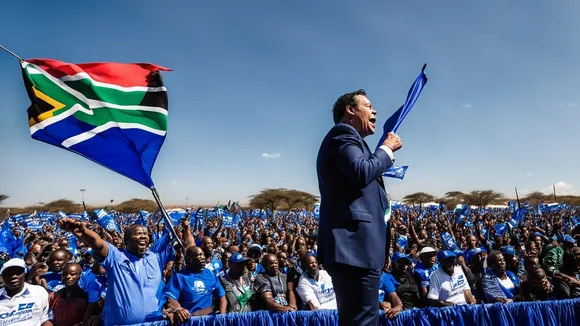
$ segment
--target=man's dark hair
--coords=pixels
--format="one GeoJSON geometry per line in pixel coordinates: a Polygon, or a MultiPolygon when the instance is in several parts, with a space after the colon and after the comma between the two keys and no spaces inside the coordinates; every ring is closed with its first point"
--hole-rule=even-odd
{"type": "Polygon", "coordinates": [[[336,101],[333,107],[333,115],[334,123],[337,124],[343,117],[347,106],[357,107],[357,101],[355,96],[362,95],[366,96],[366,92],[362,89],[353,92],[347,93],[339,97],[336,101]]]}

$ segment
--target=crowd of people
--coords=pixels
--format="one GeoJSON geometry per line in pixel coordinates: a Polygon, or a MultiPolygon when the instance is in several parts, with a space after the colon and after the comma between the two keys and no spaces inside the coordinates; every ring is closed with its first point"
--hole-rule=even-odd
{"type": "MultiPolygon", "coordinates": [[[[302,310],[336,309],[337,305],[331,277],[317,261],[317,218],[310,212],[278,212],[256,216],[237,208],[230,213],[243,216],[236,225],[226,227],[219,215],[206,219],[202,225],[193,223],[188,214],[174,227],[181,244],[177,243],[172,231],[153,216],[143,223],[135,223],[138,215],[112,214],[122,232],[114,231],[98,223],[96,217],[85,221],[60,215],[44,221],[41,229],[26,228],[25,222],[11,218],[3,222],[1,254],[0,325],[108,325],[133,324],[163,319],[177,325],[196,316],[265,310],[281,313],[302,310]]],[[[447,210],[441,207],[416,207],[400,205],[393,207],[390,226],[391,251],[386,259],[377,296],[382,311],[387,318],[396,318],[400,311],[431,306],[438,307],[467,304],[566,299],[580,297],[580,247],[576,246],[580,233],[576,209],[562,205],[542,211],[536,206],[507,209],[467,209],[447,210]]]]}

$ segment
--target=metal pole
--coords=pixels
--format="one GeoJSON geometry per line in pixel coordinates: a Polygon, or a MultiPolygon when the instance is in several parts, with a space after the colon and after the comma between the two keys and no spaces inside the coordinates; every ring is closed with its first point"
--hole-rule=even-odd
{"type": "Polygon", "coordinates": [[[20,61],[22,61],[24,60],[13,52],[4,47],[5,46],[0,45],[0,49],[4,50],[6,52],[16,58],[20,61]]]}
{"type": "Polygon", "coordinates": [[[516,198],[516,200],[517,198],[518,208],[520,208],[520,202],[517,190],[517,187],[515,187],[516,198]]]}
{"type": "Polygon", "coordinates": [[[185,248],[183,244],[177,235],[177,234],[171,222],[171,220],[166,211],[161,201],[158,193],[155,187],[153,186],[150,188],[151,190],[154,198],[159,207],[162,214],[163,219],[164,217],[166,227],[168,227],[170,232],[174,239],[181,247],[181,248],[185,248]]]}
{"type": "Polygon", "coordinates": [[[84,191],[85,193],[86,189],[80,189],[81,195],[81,202],[82,200],[83,207],[86,213],[87,210],[84,199],[84,191]]]}
{"type": "Polygon", "coordinates": [[[554,198],[554,202],[557,202],[556,189],[554,184],[553,187],[553,192],[554,198]]]}

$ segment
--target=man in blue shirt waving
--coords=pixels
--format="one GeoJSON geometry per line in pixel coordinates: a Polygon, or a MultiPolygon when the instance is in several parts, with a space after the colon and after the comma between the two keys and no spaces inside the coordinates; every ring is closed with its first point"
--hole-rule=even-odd
{"type": "MultiPolygon", "coordinates": [[[[95,259],[105,268],[108,278],[108,283],[104,311],[104,326],[124,324],[135,324],[160,319],[161,315],[159,298],[162,290],[162,271],[167,262],[168,256],[148,250],[149,246],[149,236],[147,228],[141,225],[132,225],[125,231],[124,240],[126,249],[119,249],[104,240],[95,232],[87,228],[85,223],[71,218],[62,218],[58,223],[61,229],[71,232],[81,239],[92,249],[95,259]]],[[[171,249],[168,245],[164,247],[171,249]]]]}

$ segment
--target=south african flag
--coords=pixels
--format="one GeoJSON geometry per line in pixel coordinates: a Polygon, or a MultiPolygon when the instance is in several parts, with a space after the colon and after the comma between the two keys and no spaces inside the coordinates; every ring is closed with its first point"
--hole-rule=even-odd
{"type": "Polygon", "coordinates": [[[125,64],[119,63],[94,63],[72,64],[50,59],[32,59],[21,62],[24,82],[29,97],[32,103],[28,110],[28,120],[32,138],[74,152],[106,167],[147,187],[153,187],[151,172],[166,135],[168,106],[167,92],[159,71],[171,71],[169,69],[146,63],[125,64]]]}

